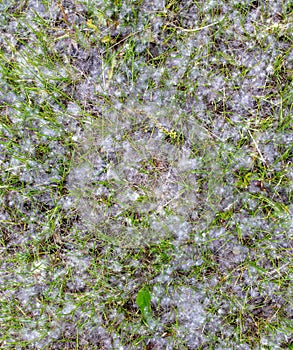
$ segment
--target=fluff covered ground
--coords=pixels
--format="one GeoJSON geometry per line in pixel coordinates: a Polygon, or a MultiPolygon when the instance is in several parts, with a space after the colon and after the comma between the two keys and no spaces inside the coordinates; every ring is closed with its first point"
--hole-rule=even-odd
{"type": "Polygon", "coordinates": [[[260,1],[100,0],[1,0],[0,5],[0,185],[0,349],[241,349],[293,349],[292,193],[293,19],[292,2],[288,0],[260,1]]]}

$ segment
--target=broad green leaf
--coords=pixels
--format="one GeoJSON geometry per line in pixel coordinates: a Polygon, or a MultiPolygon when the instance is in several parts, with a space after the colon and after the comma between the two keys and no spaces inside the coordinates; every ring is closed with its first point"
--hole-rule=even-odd
{"type": "Polygon", "coordinates": [[[147,322],[152,319],[151,300],[151,295],[147,287],[145,286],[139,290],[139,291],[136,298],[136,302],[142,314],[143,319],[147,322]]]}

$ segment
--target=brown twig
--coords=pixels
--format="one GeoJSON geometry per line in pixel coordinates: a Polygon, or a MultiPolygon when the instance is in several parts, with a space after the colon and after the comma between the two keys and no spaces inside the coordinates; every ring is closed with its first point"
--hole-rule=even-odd
{"type": "Polygon", "coordinates": [[[68,17],[66,13],[65,12],[63,5],[62,6],[61,2],[59,3],[58,1],[57,6],[59,7],[62,14],[62,16],[65,23],[66,21],[66,24],[70,23],[68,21],[68,17]]]}

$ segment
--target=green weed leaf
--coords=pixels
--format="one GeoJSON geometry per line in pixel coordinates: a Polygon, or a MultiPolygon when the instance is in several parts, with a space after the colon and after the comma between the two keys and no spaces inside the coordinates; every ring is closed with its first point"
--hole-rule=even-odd
{"type": "Polygon", "coordinates": [[[148,288],[145,286],[144,285],[139,291],[136,298],[136,302],[141,312],[143,319],[146,323],[152,319],[151,300],[151,295],[148,288]]]}

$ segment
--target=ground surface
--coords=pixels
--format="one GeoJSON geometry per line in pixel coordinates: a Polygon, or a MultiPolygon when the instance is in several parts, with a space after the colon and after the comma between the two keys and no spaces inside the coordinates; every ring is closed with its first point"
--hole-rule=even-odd
{"type": "Polygon", "coordinates": [[[292,197],[293,9],[291,1],[223,1],[179,1],[175,0],[99,1],[1,0],[0,5],[0,202],[1,285],[0,349],[293,349],[292,197]]]}

